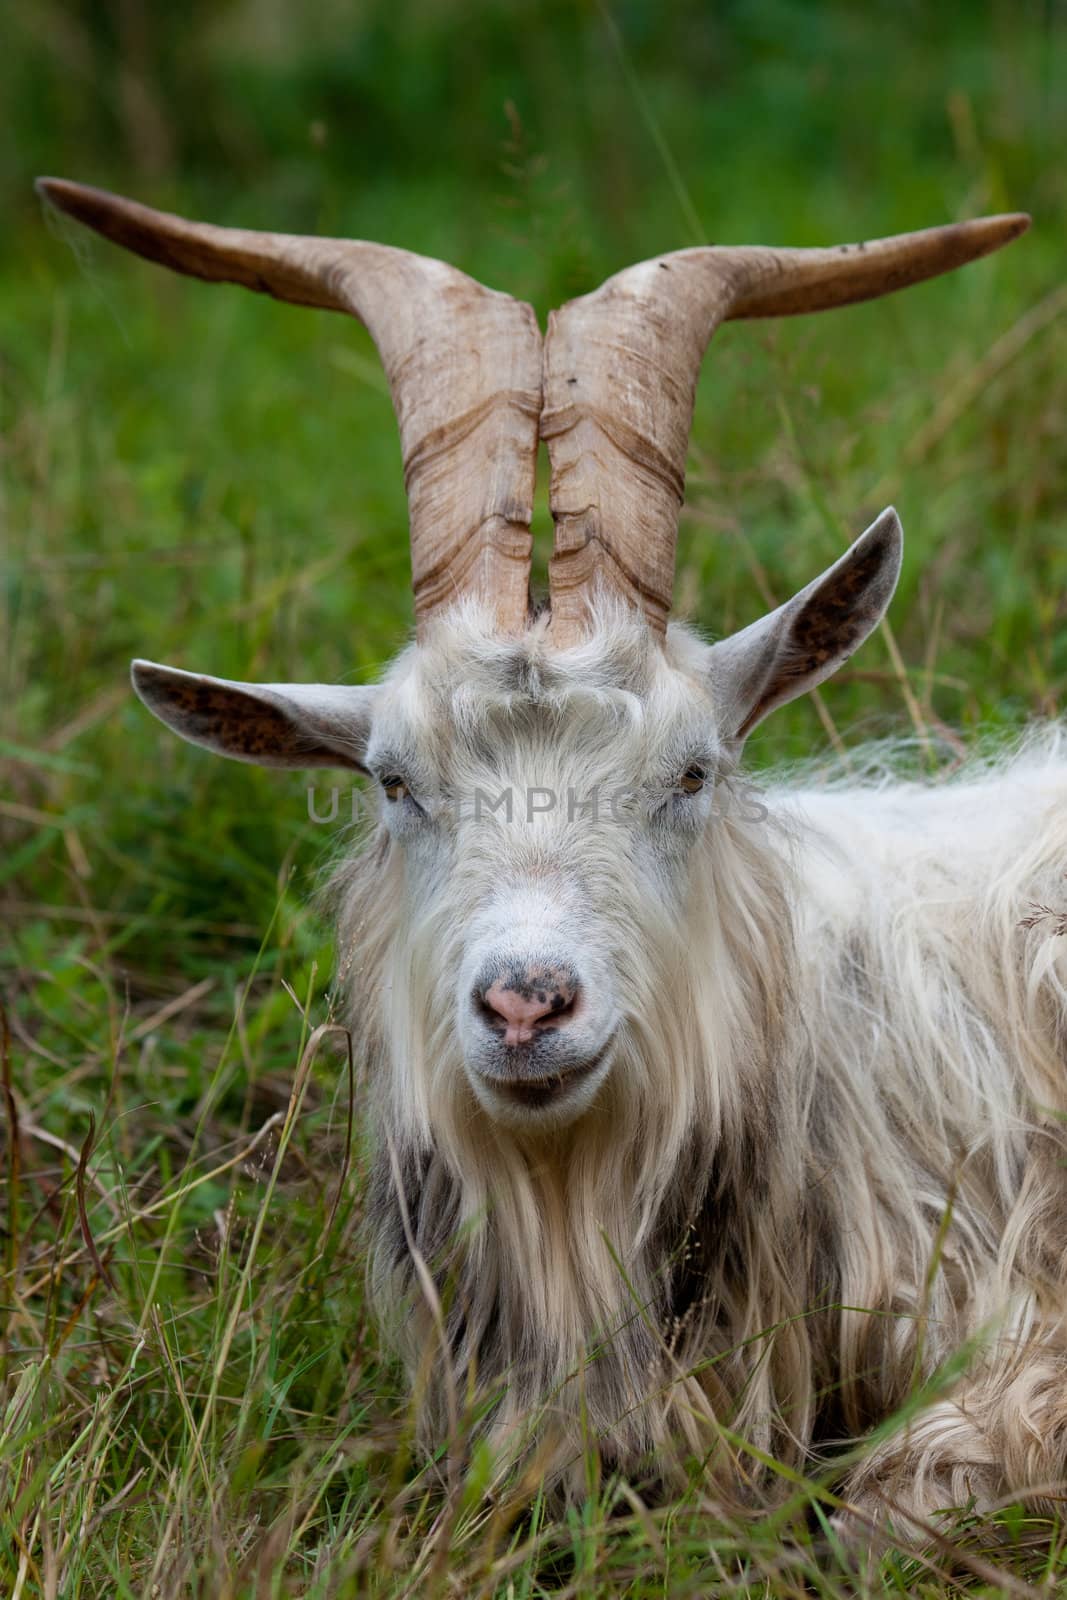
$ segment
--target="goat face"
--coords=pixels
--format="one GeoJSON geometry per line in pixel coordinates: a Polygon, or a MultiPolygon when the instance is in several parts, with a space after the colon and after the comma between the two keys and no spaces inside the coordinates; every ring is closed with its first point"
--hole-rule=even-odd
{"type": "Polygon", "coordinates": [[[464,1083],[490,1118],[516,1128],[560,1125],[584,1113],[612,1071],[638,1073],[661,1053],[672,1025],[665,1006],[686,1007],[687,938],[693,935],[692,892],[708,894],[706,875],[691,873],[692,852],[741,800],[733,774],[744,737],[767,711],[825,678],[874,626],[891,594],[900,559],[900,523],[887,511],[825,575],[762,621],[711,648],[677,627],[664,644],[629,610],[610,597],[600,605],[582,643],[561,651],[552,640],[547,616],[514,637],[501,636],[491,611],[471,600],[438,617],[375,688],[240,685],[138,662],[133,679],[142,698],[178,733],[225,754],[272,765],[348,764],[370,775],[378,785],[390,940],[374,1002],[399,1091],[427,1129],[438,1126],[464,1083]]]}
{"type": "Polygon", "coordinates": [[[581,650],[554,652],[537,624],[520,640],[500,641],[475,608],[468,608],[400,659],[381,689],[366,750],[366,765],[381,787],[381,820],[402,881],[400,922],[394,933],[394,991],[401,998],[392,1055],[425,1055],[424,1071],[460,1069],[481,1107],[492,1119],[523,1127],[569,1121],[586,1109],[611,1071],[649,985],[668,930],[679,926],[686,900],[690,854],[716,806],[716,780],[726,777],[729,758],[718,733],[704,647],[679,630],[668,654],[642,625],[620,616],[604,621],[581,650]]]}

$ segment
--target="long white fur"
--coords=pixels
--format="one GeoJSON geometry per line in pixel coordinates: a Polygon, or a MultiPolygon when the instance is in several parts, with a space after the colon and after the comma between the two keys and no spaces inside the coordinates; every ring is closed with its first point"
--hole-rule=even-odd
{"type": "Polygon", "coordinates": [[[623,1469],[675,1480],[696,1456],[727,1495],[772,1491],[773,1479],[732,1443],[738,1436],[794,1465],[865,1433],[972,1340],[967,1367],[910,1428],[854,1466],[845,1489],[864,1503],[886,1496],[917,1515],[973,1495],[984,1505],[1067,1475],[1066,938],[1033,905],[1067,909],[1067,734],[1051,725],[943,780],[894,778],[891,760],[858,780],[771,779],[757,809],[743,800],[651,838],[643,822],[594,827],[553,815],[474,823],[454,801],[482,788],[650,781],[697,737],[713,745],[717,720],[701,641],[676,625],[662,650],[646,631],[609,610],[581,647],[554,655],[537,625],[522,641],[503,642],[470,604],[396,662],[380,691],[374,722],[415,764],[433,828],[384,816],[375,839],[339,872],[340,986],[368,1053],[383,1155],[371,1199],[375,1294],[416,1378],[426,1438],[447,1445],[448,1390],[477,1415],[506,1460],[531,1450],[538,1470],[578,1483],[588,1444],[623,1469]],[[460,1016],[473,946],[510,919],[545,918],[604,979],[619,1028],[610,1067],[582,1112],[560,1125],[494,1119],[471,1087],[460,1016]],[[404,1236],[401,1208],[442,1296],[452,1353],[447,1363],[404,1236]]]}

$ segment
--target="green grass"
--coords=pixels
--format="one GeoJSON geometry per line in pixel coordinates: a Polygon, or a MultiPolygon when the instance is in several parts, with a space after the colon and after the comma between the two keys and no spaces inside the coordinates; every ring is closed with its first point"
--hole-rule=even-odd
{"type": "MultiPolygon", "coordinates": [[[[901,509],[909,547],[891,625],[823,693],[778,715],[751,745],[757,765],[893,732],[968,739],[1061,709],[1066,686],[1067,305],[1064,272],[1067,21],[1057,4],[893,5],[773,3],[525,7],[400,4],[328,8],[323,0],[294,20],[264,3],[198,9],[179,34],[161,15],[143,40],[70,3],[12,14],[0,76],[12,134],[0,159],[7,211],[0,247],[0,561],[5,639],[0,717],[0,974],[7,1022],[0,1354],[0,1592],[32,1596],[931,1594],[1048,1592],[1064,1579],[1062,1536],[1009,1511],[995,1528],[954,1520],[964,1554],[888,1555],[865,1577],[847,1575],[823,1526],[830,1489],[801,1483],[787,1511],[743,1526],[715,1515],[699,1476],[679,1505],[650,1509],[607,1480],[566,1516],[524,1498],[488,1503],[478,1456],[453,1496],[413,1454],[405,1389],[366,1312],[359,1227],[367,1133],[341,1041],[324,1035],[332,954],[313,896],[339,836],[307,821],[303,778],[221,763],[168,737],[129,695],[126,663],[136,653],[237,678],[365,679],[389,658],[410,625],[404,504],[395,426],[370,342],[353,323],[163,276],[41,216],[29,191],[34,170],[53,170],[224,221],[349,233],[424,249],[547,308],[634,258],[706,239],[809,244],[869,236],[1006,206],[1033,210],[1035,230],[1003,255],[886,302],[787,324],[732,325],[716,338],[700,390],[679,563],[679,605],[711,633],[730,631],[809,580],[890,499],[901,509]],[[123,60],[145,92],[120,94],[123,60]]],[[[550,527],[543,485],[535,524],[542,556],[550,527]]]]}

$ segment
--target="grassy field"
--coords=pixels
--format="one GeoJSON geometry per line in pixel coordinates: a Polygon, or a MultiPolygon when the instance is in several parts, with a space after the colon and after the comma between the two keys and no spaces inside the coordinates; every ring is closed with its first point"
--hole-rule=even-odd
{"type": "MultiPolygon", "coordinates": [[[[1032,210],[1034,231],[1002,255],[900,297],[819,319],[727,327],[712,346],[699,397],[677,589],[680,608],[713,634],[743,624],[814,576],[885,502],[899,506],[909,546],[891,623],[822,694],[780,713],[751,744],[757,766],[896,733],[945,748],[1061,710],[1067,686],[1067,284],[1064,273],[1067,15],[1057,0],[939,5],[770,0],[701,4],[310,3],[296,16],[265,0],[149,11],[69,2],[9,9],[0,78],[7,118],[0,239],[0,619],[0,971],[5,1138],[0,1255],[0,1593],[22,1596],[611,1596],[1049,1593],[1067,1582],[1062,1535],[1007,1512],[995,1531],[955,1519],[963,1547],[920,1560],[891,1551],[864,1576],[848,1575],[828,1528],[832,1490],[801,1482],[784,1513],[741,1527],[712,1516],[699,1474],[682,1504],[652,1510],[611,1480],[565,1516],[524,1500],[486,1502],[478,1457],[452,1498],[412,1453],[404,1388],[364,1308],[360,1218],[367,1149],[360,1094],[330,1021],[331,945],[313,895],[343,838],[308,821],[304,778],[222,763],[169,737],[130,696],[126,665],[136,653],[241,679],[367,679],[403,640],[411,621],[399,446],[375,351],[355,323],[164,276],[56,223],[32,199],[33,173],[51,170],[218,221],[375,238],[440,255],[546,309],[633,259],[705,240],[807,244],[862,238],[997,209],[1032,210]]],[[[550,526],[543,486],[535,526],[543,556],[550,526]]]]}

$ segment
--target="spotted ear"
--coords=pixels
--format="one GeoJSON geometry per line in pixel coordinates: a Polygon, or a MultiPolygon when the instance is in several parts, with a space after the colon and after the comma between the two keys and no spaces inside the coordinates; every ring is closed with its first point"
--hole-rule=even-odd
{"type": "Polygon", "coordinates": [[[245,762],[274,767],[340,766],[362,770],[376,691],[373,687],[287,684],[255,685],[204,676],[138,659],[132,663],[131,676],[134,689],[146,707],[181,737],[215,752],[245,762]]]}
{"type": "Polygon", "coordinates": [[[882,618],[894,593],[900,570],[903,535],[895,509],[887,508],[834,565],[774,612],[711,648],[710,665],[713,687],[722,715],[721,731],[726,741],[739,744],[768,713],[823,682],[855,652],[882,618]]]}

